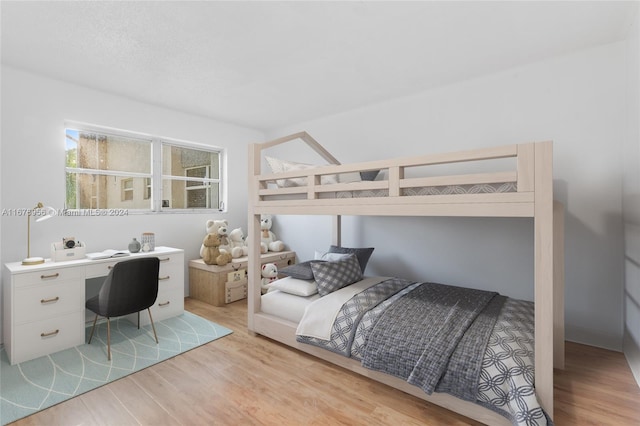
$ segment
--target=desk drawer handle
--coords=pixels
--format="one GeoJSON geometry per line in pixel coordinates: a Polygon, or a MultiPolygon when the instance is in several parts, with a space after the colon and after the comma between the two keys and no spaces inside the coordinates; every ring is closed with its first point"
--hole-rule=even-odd
{"type": "Polygon", "coordinates": [[[59,299],[59,297],[57,295],[55,298],[47,299],[41,299],[41,304],[44,304],[53,302],[57,302],[59,299]]]}
{"type": "Polygon", "coordinates": [[[166,257],[168,258],[159,259],[160,262],[170,261],[171,258],[170,257],[166,257]]]}
{"type": "Polygon", "coordinates": [[[159,307],[164,306],[166,306],[170,304],[170,301],[166,301],[168,302],[160,303],[158,305],[159,307]]]}
{"type": "Polygon", "coordinates": [[[59,329],[56,329],[55,331],[47,333],[41,333],[41,337],[44,338],[54,336],[58,334],[59,333],[59,329]]]}
{"type": "Polygon", "coordinates": [[[54,273],[56,274],[45,275],[41,275],[41,279],[57,278],[59,275],[59,273],[54,273]]]}
{"type": "Polygon", "coordinates": [[[158,280],[166,280],[170,279],[170,276],[165,276],[167,277],[159,277],[158,280]]]}

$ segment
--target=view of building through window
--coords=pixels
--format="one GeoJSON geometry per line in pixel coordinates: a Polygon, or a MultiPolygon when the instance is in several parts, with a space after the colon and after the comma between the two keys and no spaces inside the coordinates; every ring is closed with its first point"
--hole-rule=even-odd
{"type": "Polygon", "coordinates": [[[142,137],[80,129],[66,128],[66,207],[70,209],[110,209],[114,208],[138,210],[199,209],[220,209],[222,205],[221,190],[221,151],[217,149],[168,141],[153,137],[142,137]],[[153,158],[154,152],[158,152],[161,158],[153,158]],[[153,149],[156,144],[160,149],[153,149]]]}

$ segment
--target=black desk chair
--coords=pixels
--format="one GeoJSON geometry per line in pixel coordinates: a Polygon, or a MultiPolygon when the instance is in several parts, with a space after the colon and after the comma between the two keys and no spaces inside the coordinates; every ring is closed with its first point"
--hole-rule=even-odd
{"type": "Polygon", "coordinates": [[[156,300],[158,291],[159,261],[158,257],[145,257],[118,262],[109,273],[104,282],[98,295],[86,301],[86,308],[96,313],[88,343],[90,344],[99,315],[107,318],[107,328],[108,360],[111,360],[110,343],[110,317],[116,317],[134,313],[138,313],[138,329],[140,325],[140,311],[147,309],[157,344],[158,340],[150,309],[156,300]]]}

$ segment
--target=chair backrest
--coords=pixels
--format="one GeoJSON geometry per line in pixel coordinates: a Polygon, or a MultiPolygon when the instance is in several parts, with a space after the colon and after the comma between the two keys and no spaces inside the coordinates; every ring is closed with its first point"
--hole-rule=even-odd
{"type": "Polygon", "coordinates": [[[113,317],[125,315],[141,311],[150,307],[155,303],[158,291],[159,261],[158,257],[143,257],[118,262],[107,276],[99,292],[100,314],[106,316],[113,317]]]}

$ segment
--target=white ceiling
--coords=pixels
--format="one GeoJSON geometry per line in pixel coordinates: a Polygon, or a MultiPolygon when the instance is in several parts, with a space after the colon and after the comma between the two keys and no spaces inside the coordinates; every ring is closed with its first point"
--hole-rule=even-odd
{"type": "Polygon", "coordinates": [[[265,2],[161,1],[113,2],[100,1],[30,2],[4,0],[0,3],[2,63],[76,84],[175,109],[261,129],[269,129],[325,116],[559,55],[579,49],[623,39],[632,20],[633,2],[591,1],[550,2],[463,2],[453,1],[397,2],[265,2]]]}

